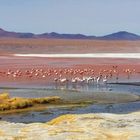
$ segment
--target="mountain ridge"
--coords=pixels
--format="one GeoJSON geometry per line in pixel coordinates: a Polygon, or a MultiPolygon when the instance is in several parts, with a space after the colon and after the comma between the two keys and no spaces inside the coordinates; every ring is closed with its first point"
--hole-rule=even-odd
{"type": "Polygon", "coordinates": [[[106,35],[102,36],[96,36],[92,35],[90,36],[82,34],[62,34],[54,32],[48,33],[37,34],[31,33],[23,33],[19,32],[7,31],[3,30],[5,29],[0,28],[0,38],[4,37],[21,38],[40,38],[57,39],[89,39],[106,40],[140,40],[140,35],[139,35],[125,31],[121,31],[106,35]]]}

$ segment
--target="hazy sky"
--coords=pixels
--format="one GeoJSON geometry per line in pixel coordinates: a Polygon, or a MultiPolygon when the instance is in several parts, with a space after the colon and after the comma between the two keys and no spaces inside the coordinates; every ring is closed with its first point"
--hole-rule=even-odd
{"type": "Polygon", "coordinates": [[[140,34],[140,0],[0,0],[0,27],[6,30],[22,32],[26,32],[41,33],[48,32],[71,33],[80,33],[92,35],[103,35],[114,32],[121,31],[127,31],[135,33],[140,34]]]}

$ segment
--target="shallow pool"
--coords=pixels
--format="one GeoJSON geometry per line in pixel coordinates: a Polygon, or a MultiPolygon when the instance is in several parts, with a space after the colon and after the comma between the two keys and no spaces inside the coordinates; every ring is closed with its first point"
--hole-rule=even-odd
{"type": "Polygon", "coordinates": [[[3,120],[4,120],[12,122],[22,122],[26,123],[35,122],[45,122],[63,114],[74,114],[95,113],[127,113],[135,111],[140,110],[140,103],[139,99],[135,98],[135,94],[138,98],[140,95],[140,86],[130,85],[125,84],[121,85],[117,84],[109,84],[107,85],[97,85],[93,85],[79,86],[79,85],[74,88],[72,86],[68,87],[65,86],[65,85],[57,87],[53,86],[38,86],[22,87],[18,86],[12,87],[2,87],[0,88],[0,92],[4,91],[10,93],[11,98],[12,97],[23,97],[32,98],[50,96],[60,96],[63,100],[68,101],[76,102],[93,101],[93,103],[83,107],[78,106],[64,105],[50,106],[43,110],[37,111],[33,110],[29,112],[25,112],[19,113],[0,115],[2,121],[3,120]]]}

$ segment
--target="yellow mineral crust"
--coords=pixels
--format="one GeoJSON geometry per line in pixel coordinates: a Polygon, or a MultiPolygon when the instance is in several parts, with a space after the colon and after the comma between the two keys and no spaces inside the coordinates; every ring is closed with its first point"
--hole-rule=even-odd
{"type": "Polygon", "coordinates": [[[19,138],[29,140],[40,140],[44,139],[51,140],[60,140],[64,139],[69,140],[139,140],[140,138],[140,114],[138,113],[134,113],[118,115],[114,114],[104,113],[98,113],[96,114],[71,114],[63,115],[48,122],[44,123],[32,123],[28,124],[14,123],[0,121],[0,132],[4,132],[5,134],[4,136],[0,135],[0,139],[4,138],[9,140],[14,138],[18,139],[19,138]]]}

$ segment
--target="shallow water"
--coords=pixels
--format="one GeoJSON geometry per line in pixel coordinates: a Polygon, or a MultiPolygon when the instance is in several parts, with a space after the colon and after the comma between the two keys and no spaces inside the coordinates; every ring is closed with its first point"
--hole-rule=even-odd
{"type": "Polygon", "coordinates": [[[34,98],[38,97],[53,96],[59,96],[63,98],[68,99],[69,99],[71,95],[71,97],[76,97],[79,93],[81,97],[85,95],[87,96],[92,95],[95,93],[105,92],[110,93],[127,93],[140,95],[140,86],[123,84],[116,84],[98,85],[93,85],[91,84],[87,85],[87,84],[83,86],[79,85],[71,86],[62,85],[64,86],[46,86],[42,85],[24,86],[25,87],[18,86],[4,87],[0,87],[0,92],[4,92],[3,91],[10,93],[10,96],[13,97],[21,97],[34,98]]]}
{"type": "Polygon", "coordinates": [[[46,109],[39,111],[34,111],[26,112],[11,114],[4,115],[0,115],[1,119],[4,120],[12,122],[22,122],[26,123],[33,122],[45,122],[50,120],[60,115],[65,114],[70,114],[97,113],[105,113],[103,112],[110,113],[127,113],[135,111],[140,110],[140,101],[136,101],[135,96],[134,99],[133,100],[133,96],[137,95],[140,96],[140,86],[130,85],[109,84],[107,85],[88,85],[82,86],[78,85],[75,87],[71,86],[67,87],[65,85],[57,87],[55,86],[47,86],[49,87],[41,86],[35,86],[25,87],[23,88],[19,86],[13,88],[7,87],[2,87],[0,88],[0,92],[5,91],[9,93],[11,97],[17,97],[15,96],[32,98],[36,97],[55,96],[60,96],[63,100],[70,101],[80,102],[89,101],[95,101],[93,100],[100,101],[91,105],[91,104],[85,107],[74,107],[69,105],[65,105],[51,106],[46,109]]]}
{"type": "Polygon", "coordinates": [[[79,114],[96,113],[110,113],[121,114],[130,113],[135,111],[139,111],[140,109],[140,102],[132,102],[128,103],[112,104],[100,104],[90,105],[86,107],[75,107],[61,106],[44,110],[42,111],[33,111],[21,113],[2,115],[1,116],[1,120],[12,122],[16,122],[17,123],[21,122],[23,123],[40,122],[46,122],[61,115],[68,114],[79,114]]]}

